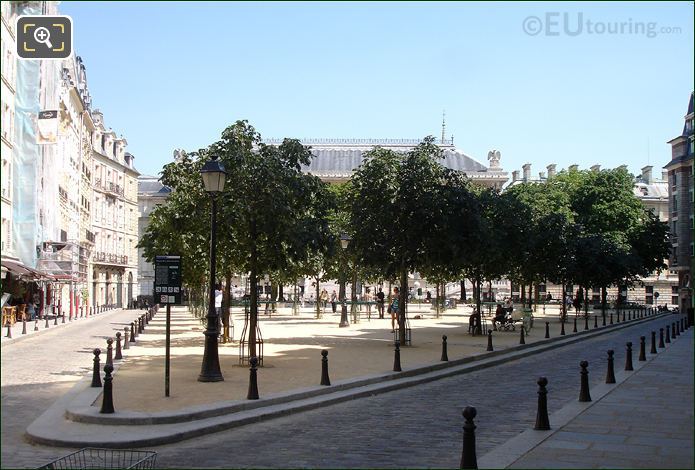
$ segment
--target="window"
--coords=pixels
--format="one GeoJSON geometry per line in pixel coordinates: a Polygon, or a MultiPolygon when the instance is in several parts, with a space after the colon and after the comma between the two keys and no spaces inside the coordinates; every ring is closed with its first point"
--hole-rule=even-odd
{"type": "Polygon", "coordinates": [[[672,296],[671,301],[672,304],[678,305],[679,303],[679,297],[677,296],[672,296]]]}
{"type": "Polygon", "coordinates": [[[648,294],[653,294],[654,290],[653,286],[645,286],[645,293],[648,294]]]}
{"type": "Polygon", "coordinates": [[[675,194],[673,197],[672,210],[672,212],[677,212],[678,210],[678,206],[677,197],[675,194]]]}

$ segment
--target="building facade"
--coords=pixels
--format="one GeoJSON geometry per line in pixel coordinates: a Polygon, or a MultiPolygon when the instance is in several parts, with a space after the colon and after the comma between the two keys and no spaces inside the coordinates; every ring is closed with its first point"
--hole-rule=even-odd
{"type": "Polygon", "coordinates": [[[92,295],[97,305],[107,305],[126,308],[131,305],[138,295],[138,260],[136,246],[138,242],[137,181],[139,174],[134,167],[134,156],[126,152],[127,142],[125,138],[117,136],[114,131],[105,127],[102,113],[95,109],[92,113],[94,129],[91,135],[91,145],[93,164],[92,178],[93,183],[94,241],[95,246],[92,258],[92,295]]]}
{"type": "MultiPolygon", "coordinates": [[[[155,207],[164,202],[171,192],[171,189],[163,185],[156,176],[141,175],[138,179],[138,231],[139,237],[143,236],[149,223],[150,214],[155,207]]],[[[140,290],[140,296],[138,300],[142,301],[147,300],[151,306],[153,303],[154,269],[154,265],[146,261],[144,257],[144,250],[138,247],[138,282],[140,290]]]]}
{"type": "Polygon", "coordinates": [[[0,189],[1,203],[0,213],[2,218],[1,235],[2,256],[16,261],[17,259],[14,249],[13,236],[13,157],[15,137],[15,109],[16,77],[16,59],[15,55],[16,47],[15,25],[17,10],[14,2],[1,2],[1,29],[0,34],[1,44],[0,48],[2,56],[0,62],[1,72],[0,95],[1,121],[0,125],[1,165],[1,185],[0,189]]]}
{"type": "Polygon", "coordinates": [[[678,296],[678,303],[682,312],[693,308],[693,283],[692,278],[695,249],[693,245],[693,230],[694,226],[693,215],[693,208],[695,201],[693,194],[693,184],[695,144],[695,106],[693,93],[691,93],[682,134],[668,142],[672,150],[671,161],[664,167],[668,173],[668,186],[670,192],[668,214],[671,233],[672,251],[670,262],[671,269],[678,275],[678,284],[674,290],[674,295],[678,296]]]}

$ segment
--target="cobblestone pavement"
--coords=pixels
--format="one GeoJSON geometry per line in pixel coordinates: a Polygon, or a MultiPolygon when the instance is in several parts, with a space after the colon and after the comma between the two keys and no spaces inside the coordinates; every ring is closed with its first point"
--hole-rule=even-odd
{"type": "MultiPolygon", "coordinates": [[[[645,324],[636,325],[575,344],[496,367],[431,383],[246,426],[152,449],[158,452],[158,467],[204,468],[265,467],[319,467],[323,468],[378,467],[398,468],[411,467],[458,467],[461,450],[461,410],[466,404],[478,407],[478,454],[483,454],[533,425],[535,417],[536,378],[543,374],[549,378],[549,409],[551,413],[578,396],[579,361],[586,358],[590,363],[590,381],[596,383],[605,377],[606,349],[616,349],[616,364],[623,364],[625,341],[638,344],[640,336],[667,323],[665,318],[645,324]]],[[[134,311],[112,314],[102,322],[84,326],[67,337],[50,333],[2,349],[2,467],[35,467],[66,454],[72,450],[32,445],[24,442],[21,436],[27,426],[89,369],[91,348],[99,345],[110,331],[139,314],[134,311]]]]}
{"type": "Polygon", "coordinates": [[[460,412],[467,405],[477,406],[477,448],[479,456],[532,426],[535,422],[537,377],[543,375],[549,378],[549,409],[551,413],[568,401],[577,399],[579,391],[579,360],[589,360],[590,382],[597,383],[605,379],[607,349],[616,350],[616,363],[620,368],[624,363],[625,342],[639,343],[639,336],[667,323],[665,318],[645,324],[637,325],[592,339],[496,367],[439,381],[222,432],[174,444],[152,448],[159,453],[157,466],[187,468],[195,467],[218,468],[252,467],[387,468],[438,467],[458,468],[460,462],[463,420],[460,412]]]}
{"type": "Polygon", "coordinates": [[[1,435],[2,441],[0,466],[4,468],[23,467],[35,468],[70,451],[66,449],[59,449],[28,444],[23,438],[26,427],[53,403],[58,398],[64,394],[91,369],[93,356],[91,352],[96,346],[105,349],[107,338],[144,312],[136,310],[115,310],[88,320],[82,320],[51,329],[38,335],[15,342],[3,343],[1,347],[1,435]]]}
{"type": "Polygon", "coordinates": [[[513,464],[510,468],[603,468],[607,466],[629,468],[693,468],[694,463],[693,434],[693,336],[692,331],[685,332],[686,336],[633,375],[599,402],[581,414],[552,436],[513,464]]]}

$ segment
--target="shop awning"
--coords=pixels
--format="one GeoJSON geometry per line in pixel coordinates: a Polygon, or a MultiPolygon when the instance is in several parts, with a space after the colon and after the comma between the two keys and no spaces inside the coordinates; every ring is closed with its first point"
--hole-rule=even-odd
{"type": "Polygon", "coordinates": [[[36,270],[28,267],[20,262],[3,258],[0,260],[2,267],[6,269],[15,275],[21,278],[28,279],[36,280],[41,279],[46,279],[48,280],[53,279],[53,276],[36,270]]]}

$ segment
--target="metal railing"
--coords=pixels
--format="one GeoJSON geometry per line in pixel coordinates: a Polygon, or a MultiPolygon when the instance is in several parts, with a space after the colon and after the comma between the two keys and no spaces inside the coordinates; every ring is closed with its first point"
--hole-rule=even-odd
{"type": "Polygon", "coordinates": [[[118,255],[113,253],[103,252],[94,252],[93,257],[93,262],[102,262],[114,264],[127,265],[128,263],[128,256],[124,255],[118,255]]]}

